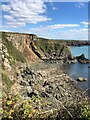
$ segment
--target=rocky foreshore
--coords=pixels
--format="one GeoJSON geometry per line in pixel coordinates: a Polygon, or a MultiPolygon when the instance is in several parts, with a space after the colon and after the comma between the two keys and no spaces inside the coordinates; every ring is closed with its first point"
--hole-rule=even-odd
{"type": "Polygon", "coordinates": [[[16,93],[21,91],[22,93],[21,93],[23,97],[28,98],[32,96],[33,95],[38,96],[36,95],[40,95],[42,97],[47,98],[51,96],[56,98],[58,100],[64,102],[62,103],[69,102],[73,102],[73,103],[78,101],[78,100],[82,99],[83,96],[82,91],[81,91],[74,85],[76,84],[75,81],[74,81],[66,74],[59,68],[50,68],[38,70],[32,70],[28,68],[27,68],[23,70],[22,70],[20,74],[17,73],[18,77],[17,75],[19,82],[18,80],[18,84],[22,85],[21,86],[21,88],[19,85],[18,91],[15,92],[13,89],[15,88],[16,89],[15,87],[17,87],[15,83],[12,87],[12,92],[16,93]],[[22,92],[22,87],[23,87],[23,91],[22,92]]]}

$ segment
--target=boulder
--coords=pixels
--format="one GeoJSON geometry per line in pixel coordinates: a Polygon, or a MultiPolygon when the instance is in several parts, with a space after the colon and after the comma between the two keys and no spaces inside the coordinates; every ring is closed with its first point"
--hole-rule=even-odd
{"type": "Polygon", "coordinates": [[[29,90],[29,94],[27,91],[27,96],[32,98],[32,96],[36,96],[35,97],[39,94],[38,91],[35,90],[31,92],[29,90]]]}
{"type": "Polygon", "coordinates": [[[80,77],[76,79],[78,80],[76,81],[82,82],[87,80],[87,78],[80,77]]]}
{"type": "Polygon", "coordinates": [[[77,63],[77,59],[73,59],[75,60],[71,60],[71,63],[77,63]]]}
{"type": "Polygon", "coordinates": [[[50,85],[50,82],[49,81],[45,81],[43,85],[44,88],[45,86],[50,85]]]}
{"type": "Polygon", "coordinates": [[[40,96],[45,98],[50,96],[49,95],[49,94],[45,92],[41,92],[41,95],[40,96]]]}
{"type": "Polygon", "coordinates": [[[80,58],[81,60],[85,60],[86,59],[84,54],[80,54],[82,55],[75,57],[79,60],[80,58]]]}
{"type": "Polygon", "coordinates": [[[74,60],[76,58],[74,56],[70,55],[68,55],[68,59],[70,60],[74,60]]]}
{"type": "Polygon", "coordinates": [[[67,60],[68,65],[69,64],[74,63],[72,64],[77,63],[77,59],[72,59],[74,60],[67,60]]]}
{"type": "Polygon", "coordinates": [[[33,92],[32,88],[30,86],[26,86],[28,87],[26,88],[28,93],[29,93],[29,94],[33,92]]]}
{"type": "Polygon", "coordinates": [[[90,60],[86,58],[84,54],[81,55],[76,57],[77,60],[81,63],[85,64],[86,63],[90,63],[90,60]]]}
{"type": "Polygon", "coordinates": [[[81,60],[80,58],[79,62],[83,64],[90,63],[90,60],[86,59],[87,60],[81,60]]]}

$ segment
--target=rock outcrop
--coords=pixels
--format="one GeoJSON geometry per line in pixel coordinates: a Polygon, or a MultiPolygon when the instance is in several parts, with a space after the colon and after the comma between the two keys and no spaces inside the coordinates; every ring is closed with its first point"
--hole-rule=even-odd
{"type": "Polygon", "coordinates": [[[81,55],[76,57],[76,58],[79,62],[83,64],[88,63],[90,63],[90,60],[86,58],[84,54],[81,55]]]}
{"type": "Polygon", "coordinates": [[[78,47],[83,46],[89,46],[90,45],[90,41],[77,40],[69,40],[71,41],[66,41],[67,45],[70,46],[80,46],[78,47]]]}
{"type": "Polygon", "coordinates": [[[68,57],[68,55],[72,54],[71,53],[68,47],[64,42],[62,43],[63,42],[53,40],[53,41],[51,40],[39,38],[35,35],[31,34],[27,34],[15,33],[6,32],[4,33],[3,31],[2,36],[2,37],[7,39],[10,43],[11,42],[14,47],[16,47],[16,49],[18,49],[26,58],[29,62],[32,61],[38,60],[39,59],[43,60],[56,61],[56,60],[58,61],[68,57]]]}
{"type": "Polygon", "coordinates": [[[87,78],[80,77],[76,79],[78,80],[77,81],[81,82],[86,81],[87,81],[87,78]]]}

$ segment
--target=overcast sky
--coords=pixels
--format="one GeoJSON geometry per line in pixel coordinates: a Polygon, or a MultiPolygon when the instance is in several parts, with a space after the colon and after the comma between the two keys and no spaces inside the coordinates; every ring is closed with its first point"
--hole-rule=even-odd
{"type": "MultiPolygon", "coordinates": [[[[32,33],[37,35],[41,37],[56,39],[69,39],[84,40],[88,40],[88,2],[43,2],[43,0],[10,0],[12,2],[2,2],[2,28],[1,30],[5,31],[9,31],[27,33],[32,33]],[[38,1],[39,2],[34,2],[36,1],[38,1]],[[32,2],[30,1],[34,1],[32,2]]],[[[1,16],[0,18],[1,20],[1,16]]]]}

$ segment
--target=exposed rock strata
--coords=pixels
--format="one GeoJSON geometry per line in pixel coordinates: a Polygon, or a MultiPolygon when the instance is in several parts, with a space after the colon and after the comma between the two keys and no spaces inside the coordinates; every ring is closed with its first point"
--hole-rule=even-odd
{"type": "Polygon", "coordinates": [[[53,61],[57,60],[58,61],[67,57],[69,57],[67,56],[71,54],[71,53],[69,49],[66,45],[65,43],[61,43],[58,41],[46,40],[38,38],[36,35],[28,34],[11,33],[9,33],[9,32],[7,33],[2,33],[2,37],[5,36],[5,38],[13,44],[19,51],[23,53],[23,54],[27,59],[29,61],[34,61],[38,59],[44,60],[48,60],[46,61],[50,60],[53,61]]]}

